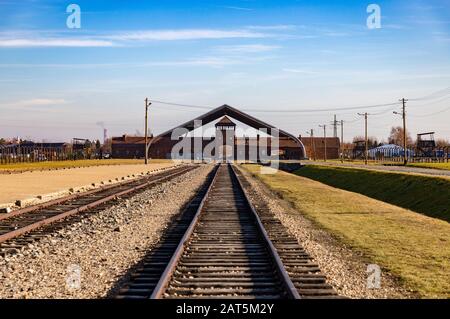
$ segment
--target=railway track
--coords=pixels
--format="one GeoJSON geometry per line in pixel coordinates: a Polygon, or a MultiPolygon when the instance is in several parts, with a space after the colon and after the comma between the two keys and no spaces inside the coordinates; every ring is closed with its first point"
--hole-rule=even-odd
{"type": "Polygon", "coordinates": [[[117,294],[117,298],[255,298],[276,299],[310,297],[335,297],[336,293],[326,283],[317,266],[311,263],[310,259],[294,239],[283,233],[284,227],[267,215],[261,220],[251,203],[242,184],[231,165],[219,165],[215,169],[208,181],[180,216],[163,236],[158,245],[131,274],[130,279],[117,294]],[[269,235],[279,234],[281,243],[276,248],[269,235]],[[269,234],[263,225],[271,225],[269,234]]]}
{"type": "Polygon", "coordinates": [[[77,194],[54,200],[38,205],[31,206],[5,215],[0,215],[0,253],[12,253],[42,237],[59,229],[67,225],[78,221],[86,215],[100,211],[120,199],[127,198],[141,191],[155,186],[182,175],[196,168],[196,166],[181,166],[137,179],[103,187],[83,193],[77,194]]]}

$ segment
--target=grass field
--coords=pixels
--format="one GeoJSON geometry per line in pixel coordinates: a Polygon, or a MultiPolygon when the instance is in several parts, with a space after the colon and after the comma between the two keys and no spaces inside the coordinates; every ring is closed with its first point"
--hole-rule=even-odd
{"type": "MultiPolygon", "coordinates": [[[[407,166],[412,167],[427,168],[436,169],[446,170],[450,170],[450,162],[446,163],[411,163],[407,164],[407,166]]],[[[369,159],[368,164],[369,166],[378,165],[382,166],[385,165],[394,165],[403,166],[402,164],[398,162],[394,162],[384,161],[383,162],[377,161],[370,161],[369,159]]],[[[346,160],[343,164],[352,164],[363,165],[365,164],[364,160],[354,160],[350,161],[346,160]]],[[[329,163],[341,164],[341,161],[338,159],[330,159],[326,161],[329,163]]],[[[319,160],[316,161],[318,162],[324,161],[319,159],[319,160]]]]}
{"type": "Polygon", "coordinates": [[[363,252],[370,260],[388,270],[394,275],[407,287],[417,292],[424,297],[450,298],[450,223],[432,218],[358,194],[345,191],[299,176],[279,171],[275,174],[261,175],[257,165],[245,165],[244,167],[262,181],[282,198],[292,204],[298,213],[310,219],[356,250],[363,252]]]}
{"type": "MultiPolygon", "coordinates": [[[[60,168],[85,167],[104,165],[119,165],[142,164],[145,162],[142,160],[128,159],[107,159],[103,160],[87,160],[65,161],[48,161],[44,162],[24,163],[4,164],[0,165],[0,171],[19,171],[42,170],[46,170],[60,168]]],[[[155,159],[148,162],[153,163],[165,163],[171,160],[163,160],[155,159]]]]}
{"type": "Polygon", "coordinates": [[[308,165],[296,171],[297,175],[313,179],[331,186],[358,193],[389,203],[421,213],[431,217],[439,218],[450,222],[450,180],[436,177],[432,177],[409,174],[375,171],[347,168],[324,166],[308,165]]]}

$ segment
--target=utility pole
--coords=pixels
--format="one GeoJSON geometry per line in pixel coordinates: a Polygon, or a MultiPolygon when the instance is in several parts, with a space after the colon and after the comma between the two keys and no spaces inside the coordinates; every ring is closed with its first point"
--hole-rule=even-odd
{"type": "Polygon", "coordinates": [[[368,163],[368,113],[366,112],[364,113],[358,113],[358,115],[363,116],[364,116],[365,120],[365,165],[369,164],[368,163]]]}
{"type": "Polygon", "coordinates": [[[402,113],[394,112],[394,114],[399,114],[402,116],[403,122],[403,139],[404,157],[404,165],[406,166],[408,161],[407,152],[407,142],[406,123],[406,103],[408,100],[404,98],[400,99],[400,100],[402,103],[402,113]]]}
{"type": "Polygon", "coordinates": [[[326,125],[319,125],[319,127],[323,128],[324,132],[324,160],[326,163],[327,157],[327,150],[326,133],[326,125]]]}
{"type": "Polygon", "coordinates": [[[314,161],[316,160],[316,156],[314,136],[314,130],[312,129],[308,132],[306,133],[310,135],[310,141],[311,153],[311,157],[314,161]]]}
{"type": "Polygon", "coordinates": [[[337,138],[336,137],[338,136],[337,132],[337,128],[338,124],[336,117],[336,113],[334,116],[333,127],[333,137],[337,138]]]}
{"type": "Polygon", "coordinates": [[[145,163],[147,166],[148,162],[148,109],[151,104],[151,101],[150,103],[147,97],[145,100],[145,163]]]}
{"type": "Polygon", "coordinates": [[[344,140],[343,142],[344,130],[344,121],[342,120],[340,121],[341,131],[341,139],[340,144],[341,160],[342,164],[344,160],[344,156],[343,152],[344,150],[343,146],[344,140]]]}
{"type": "Polygon", "coordinates": [[[337,121],[336,116],[335,114],[334,116],[334,120],[332,123],[334,130],[334,137],[337,138],[338,136],[337,127],[340,126],[341,128],[340,146],[339,149],[340,154],[339,156],[341,160],[342,164],[343,162],[343,138],[344,122],[343,120],[337,121]]]}

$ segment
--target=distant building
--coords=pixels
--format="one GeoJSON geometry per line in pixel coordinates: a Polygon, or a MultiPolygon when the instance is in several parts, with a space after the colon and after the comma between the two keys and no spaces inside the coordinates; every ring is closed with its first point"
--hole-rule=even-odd
{"type": "Polygon", "coordinates": [[[355,140],[353,143],[352,153],[352,157],[353,159],[358,158],[363,158],[365,157],[366,147],[366,141],[364,140],[355,140]]]}
{"type": "MultiPolygon", "coordinates": [[[[374,159],[382,159],[386,158],[403,157],[404,155],[404,148],[395,144],[385,144],[372,149],[368,150],[368,154],[369,158],[374,159]]],[[[407,150],[407,157],[414,156],[414,152],[411,150],[407,150]]]]}
{"type": "MultiPolygon", "coordinates": [[[[164,158],[205,159],[209,157],[216,160],[249,159],[255,160],[258,154],[267,158],[271,156],[282,159],[305,159],[305,150],[301,141],[293,135],[255,118],[227,105],[223,105],[190,121],[157,136],[149,139],[149,158],[164,158]],[[199,137],[187,137],[177,129],[181,128],[186,132],[194,131],[197,120],[205,125],[220,118],[220,120],[216,125],[216,134],[211,139],[199,137]],[[235,125],[229,117],[233,118],[245,124],[258,130],[266,130],[269,136],[265,137],[258,135],[254,137],[237,137],[234,133],[235,125]],[[187,153],[178,153],[172,154],[174,147],[181,141],[191,145],[191,151],[187,153]],[[273,136],[278,137],[278,146],[275,140],[273,136]],[[225,140],[223,134],[228,131],[225,140]]],[[[113,137],[111,145],[113,158],[143,158],[145,154],[145,138],[124,135],[120,137],[113,137]]]]}
{"type": "MultiPolygon", "coordinates": [[[[316,158],[317,159],[323,159],[325,155],[325,138],[321,137],[307,137],[299,136],[300,141],[302,142],[306,150],[307,157],[310,159],[316,158]]],[[[326,147],[327,159],[338,159],[340,152],[340,142],[339,138],[335,137],[326,137],[326,147]]]]}
{"type": "MultiPolygon", "coordinates": [[[[145,154],[145,137],[138,137],[124,135],[120,137],[112,137],[111,146],[111,156],[114,158],[130,158],[128,159],[137,158],[144,158],[145,154]]],[[[151,138],[148,139],[151,141],[151,138]]]]}

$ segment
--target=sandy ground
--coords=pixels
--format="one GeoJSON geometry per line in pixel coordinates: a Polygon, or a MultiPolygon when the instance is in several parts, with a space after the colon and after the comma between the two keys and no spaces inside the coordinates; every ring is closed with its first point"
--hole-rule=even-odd
{"type": "Polygon", "coordinates": [[[48,199],[69,194],[69,189],[80,190],[85,190],[93,187],[93,182],[98,186],[102,181],[106,184],[117,182],[122,180],[122,176],[126,179],[133,178],[133,175],[137,176],[142,173],[146,173],[150,171],[154,171],[176,165],[177,164],[169,162],[163,163],[144,165],[129,165],[103,166],[65,169],[50,171],[33,171],[10,175],[0,174],[0,207],[10,206],[18,200],[24,200],[24,205],[31,204],[35,201],[37,196],[47,195],[48,199]]]}

